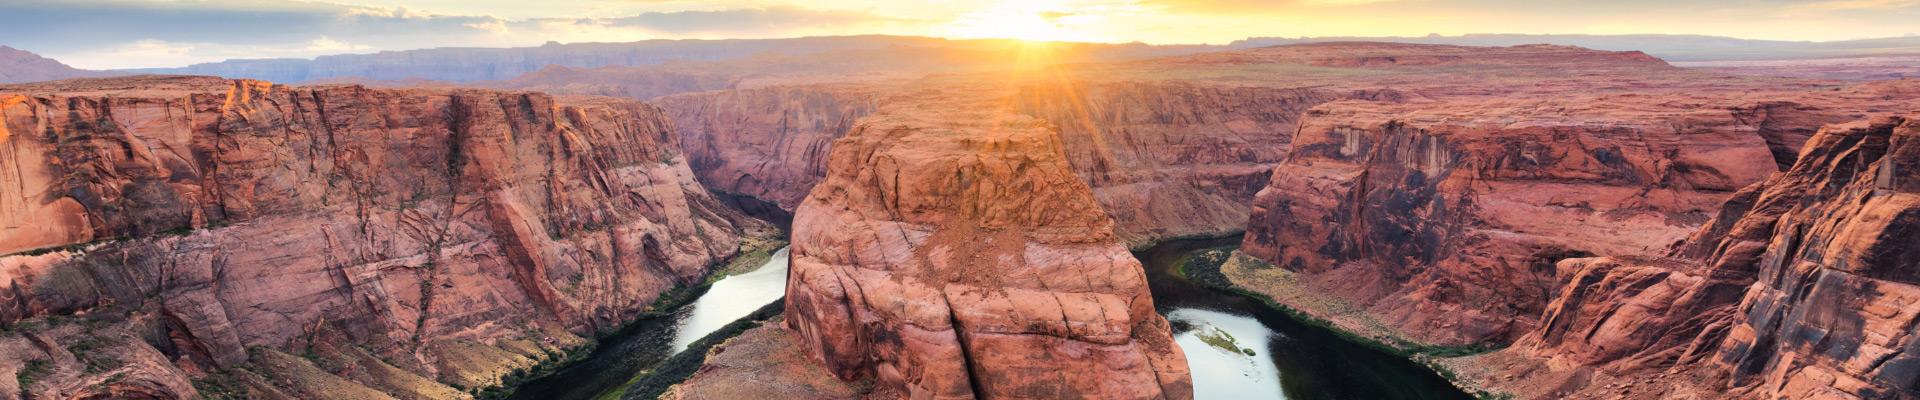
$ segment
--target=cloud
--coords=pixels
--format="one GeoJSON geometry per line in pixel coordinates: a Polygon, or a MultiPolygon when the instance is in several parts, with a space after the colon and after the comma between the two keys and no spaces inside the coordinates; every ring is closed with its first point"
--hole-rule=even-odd
{"type": "Polygon", "coordinates": [[[233,45],[282,45],[307,43],[322,36],[357,42],[378,42],[381,35],[406,34],[405,42],[421,42],[452,36],[477,34],[486,32],[464,24],[487,22],[491,17],[424,15],[403,9],[385,10],[317,2],[221,0],[164,2],[137,0],[84,0],[53,2],[26,0],[0,0],[0,25],[18,33],[0,39],[21,48],[51,52],[101,48],[145,40],[180,43],[219,43],[233,45]]]}
{"type": "Polygon", "coordinates": [[[880,16],[868,11],[834,10],[816,10],[782,6],[777,7],[708,11],[652,12],[629,17],[597,20],[610,27],[636,27],[658,32],[676,34],[707,33],[724,34],[772,34],[819,26],[839,26],[889,22],[906,22],[910,20],[880,16]]]}
{"type": "Polygon", "coordinates": [[[779,6],[703,11],[647,12],[614,18],[543,18],[507,19],[485,15],[447,15],[405,7],[381,7],[289,0],[196,0],[192,1],[104,0],[43,1],[39,0],[0,0],[0,24],[16,34],[0,37],[0,44],[32,51],[85,68],[123,68],[183,65],[187,62],[214,62],[229,58],[312,57],[328,54],[456,46],[473,47],[533,46],[549,41],[630,41],[660,38],[779,37],[801,34],[852,34],[917,22],[874,14],[870,11],[826,10],[779,6]]]}
{"type": "Polygon", "coordinates": [[[1806,4],[1804,8],[1812,10],[1826,10],[1830,11],[1847,10],[1873,10],[1900,9],[1920,5],[1920,0],[1828,0],[1806,4]]]}
{"type": "Polygon", "coordinates": [[[196,63],[239,58],[269,58],[312,57],[318,55],[373,51],[373,46],[351,43],[322,36],[306,42],[284,45],[236,45],[204,42],[196,43],[141,40],[99,48],[60,53],[55,58],[72,66],[94,69],[172,67],[196,63]]]}
{"type": "Polygon", "coordinates": [[[1222,43],[1251,36],[1360,36],[1483,33],[1690,33],[1787,40],[1832,40],[1866,36],[1896,36],[1910,31],[1920,11],[1920,0],[1053,0],[545,0],[534,2],[443,0],[0,0],[0,26],[10,29],[0,44],[40,53],[86,69],[173,66],[235,58],[291,57],[308,58],[327,54],[444,47],[531,47],[547,42],[618,42],[667,38],[758,38],[876,33],[957,37],[1021,37],[1066,40],[1222,43]]]}
{"type": "Polygon", "coordinates": [[[1391,2],[1397,0],[1143,0],[1136,4],[1145,7],[1156,7],[1169,12],[1203,14],[1230,14],[1269,13],[1293,8],[1319,6],[1341,6],[1391,2]]]}

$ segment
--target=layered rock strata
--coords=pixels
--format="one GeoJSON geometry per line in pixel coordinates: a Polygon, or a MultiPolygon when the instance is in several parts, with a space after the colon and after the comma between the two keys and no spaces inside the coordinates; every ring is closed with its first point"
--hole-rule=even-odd
{"type": "MultiPolygon", "coordinates": [[[[1507,351],[1474,361],[1486,366],[1520,356],[1544,361],[1539,376],[1583,370],[1637,381],[1647,397],[1684,393],[1716,393],[1745,398],[1908,398],[1920,395],[1914,324],[1920,317],[1911,300],[1919,295],[1920,233],[1920,181],[1899,172],[1920,165],[1920,113],[1828,127],[1813,138],[1791,169],[1740,191],[1723,205],[1720,216],[1665,257],[1623,256],[1566,260],[1558,265],[1567,276],[1541,327],[1507,351]],[[1644,378],[1650,375],[1688,377],[1671,383],[1644,378]]],[[[1522,393],[1541,391],[1523,378],[1517,381],[1482,377],[1484,385],[1522,393]]],[[[1557,384],[1558,393],[1603,391],[1596,384],[1557,384]]]]}
{"type": "Polygon", "coordinates": [[[1170,238],[1212,235],[1244,229],[1253,195],[1264,187],[1273,169],[1285,155],[1301,115],[1310,108],[1351,94],[1303,88],[1212,87],[1178,83],[1115,82],[1105,83],[1058,82],[1024,86],[1010,101],[1014,109],[1056,125],[1070,168],[1093,188],[1096,199],[1116,221],[1115,231],[1132,247],[1170,238]]]}
{"type": "Polygon", "coordinates": [[[874,379],[882,386],[914,398],[1192,398],[1186,362],[1163,317],[1156,313],[1140,266],[1114,234],[1112,219],[1100,209],[1091,189],[1069,170],[1055,126],[1028,116],[981,107],[944,108],[933,103],[992,104],[1005,90],[944,88],[930,91],[923,102],[895,103],[862,120],[832,148],[826,177],[800,206],[796,217],[787,305],[787,323],[809,355],[843,380],[874,379]]]}
{"type": "Polygon", "coordinates": [[[1426,343],[1463,344],[1512,341],[1531,329],[1557,287],[1559,277],[1552,265],[1561,259],[1599,254],[1629,254],[1664,248],[1698,228],[1731,192],[1775,172],[1769,141],[1754,122],[1740,117],[1745,110],[1707,107],[1680,110],[1590,99],[1565,102],[1496,100],[1407,105],[1355,101],[1331,103],[1308,111],[1286,161],[1274,171],[1272,182],[1255,201],[1243,252],[1306,275],[1326,293],[1362,306],[1412,339],[1426,343]]]}
{"type": "MultiPolygon", "coordinates": [[[[239,365],[262,355],[248,348],[310,349],[317,343],[358,344],[407,373],[468,387],[492,385],[515,366],[525,367],[558,349],[579,344],[578,336],[634,318],[662,291],[697,281],[714,261],[733,255],[743,231],[762,228],[717,203],[693,178],[663,111],[640,101],[477,90],[376,90],[353,86],[288,87],[253,81],[190,77],[137,77],[0,87],[0,219],[0,252],[17,253],[0,259],[0,322],[81,314],[109,306],[129,312],[128,329],[188,374],[239,365]]],[[[164,385],[159,398],[193,397],[164,385]]],[[[20,390],[54,394],[37,385],[20,390]]]]}
{"type": "MultiPolygon", "coordinates": [[[[1131,247],[1166,238],[1230,233],[1242,229],[1253,194],[1265,186],[1272,169],[1283,157],[1299,116],[1307,108],[1353,94],[1309,89],[1225,88],[1169,83],[1085,83],[1071,81],[1025,85],[1001,100],[1015,111],[1056,124],[1070,169],[1093,187],[1097,201],[1117,220],[1116,231],[1131,247]]],[[[667,96],[657,100],[679,123],[695,173],[711,188],[754,196],[789,208],[796,207],[808,191],[825,177],[826,157],[836,139],[846,134],[856,121],[884,105],[916,98],[893,91],[909,84],[896,82],[883,84],[825,84],[770,87],[667,96]]]]}
{"type": "Polygon", "coordinates": [[[846,85],[815,85],[791,87],[784,86],[669,96],[656,100],[678,125],[690,165],[703,184],[712,189],[748,195],[774,203],[790,210],[798,206],[811,188],[826,176],[828,156],[834,140],[846,135],[858,119],[873,113],[885,97],[877,92],[846,85]]]}

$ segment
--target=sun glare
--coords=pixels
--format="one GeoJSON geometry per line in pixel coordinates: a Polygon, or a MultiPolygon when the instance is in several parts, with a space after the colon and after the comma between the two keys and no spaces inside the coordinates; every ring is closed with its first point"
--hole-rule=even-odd
{"type": "Polygon", "coordinates": [[[1000,2],[986,11],[967,14],[950,23],[947,32],[948,36],[962,38],[1004,38],[1040,41],[1106,42],[1103,37],[1075,29],[1076,25],[1091,23],[1096,17],[1063,12],[1050,1],[1000,2]]]}

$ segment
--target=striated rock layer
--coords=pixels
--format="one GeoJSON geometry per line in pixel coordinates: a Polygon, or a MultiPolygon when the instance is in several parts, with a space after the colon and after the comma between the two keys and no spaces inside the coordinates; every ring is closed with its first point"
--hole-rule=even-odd
{"type": "MultiPolygon", "coordinates": [[[[579,340],[569,337],[632,319],[663,291],[698,280],[712,262],[732,255],[748,223],[710,197],[675,151],[679,140],[660,109],[639,101],[476,90],[375,90],[354,86],[287,87],[254,81],[191,77],[135,77],[0,87],[0,253],[28,252],[0,258],[0,321],[84,313],[107,305],[145,315],[129,321],[150,346],[187,371],[232,367],[263,356],[249,347],[309,349],[317,343],[360,343],[408,373],[472,388],[494,384],[512,368],[579,340]]],[[[161,398],[193,397],[165,384],[161,398]]]]}
{"type": "MultiPolygon", "coordinates": [[[[1168,238],[1229,233],[1243,229],[1252,195],[1265,186],[1273,167],[1282,159],[1300,114],[1312,106],[1342,98],[1373,95],[1306,89],[1224,88],[1174,83],[1057,81],[1024,85],[1000,101],[1016,112],[1055,123],[1070,169],[1093,187],[1097,201],[1116,219],[1116,233],[1132,247],[1168,238]]],[[[885,105],[925,97],[909,82],[863,84],[840,83],[769,87],[668,96],[657,99],[680,126],[694,171],[709,188],[755,196],[790,208],[797,207],[810,189],[826,176],[826,157],[836,139],[846,134],[857,120],[885,105]]]]}
{"type": "Polygon", "coordinates": [[[895,103],[864,119],[833,146],[825,180],[803,201],[795,218],[787,307],[788,326],[808,353],[843,380],[874,379],[883,387],[913,398],[1192,398],[1192,388],[1184,355],[1172,341],[1169,325],[1154,309],[1142,269],[1114,234],[1112,220],[1095,201],[1092,190],[1070,171],[1054,126],[1030,117],[982,107],[941,108],[933,103],[990,104],[1005,92],[997,89],[931,89],[924,101],[895,103]]]}
{"type": "Polygon", "coordinates": [[[1313,106],[1346,97],[1347,93],[1302,88],[1212,87],[1178,83],[1108,82],[1081,83],[1069,81],[1024,86],[1011,101],[1014,110],[1046,120],[1059,128],[1062,147],[1072,170],[1092,187],[1097,201],[1116,219],[1116,232],[1132,247],[1170,238],[1211,235],[1241,230],[1254,194],[1264,187],[1274,167],[1285,155],[1301,114],[1313,106]]]}
{"type": "Polygon", "coordinates": [[[1530,329],[1555,288],[1554,262],[1567,257],[1647,251],[1678,241],[1707,219],[1725,194],[1774,172],[1768,145],[1755,126],[1735,116],[1740,110],[1703,108],[1684,113],[1612,102],[1578,102],[1578,107],[1550,101],[1490,100],[1418,105],[1425,109],[1374,102],[1337,102],[1308,111],[1287,160],[1275,169],[1271,185],[1257,197],[1242,251],[1307,275],[1328,289],[1325,294],[1361,304],[1410,337],[1428,343],[1460,344],[1512,340],[1530,329]]]}
{"type": "MultiPolygon", "coordinates": [[[[1791,169],[1740,191],[1723,205],[1720,216],[1665,258],[1629,256],[1566,260],[1558,267],[1569,275],[1545,316],[1547,323],[1500,356],[1522,355],[1545,360],[1545,372],[1595,370],[1609,376],[1639,377],[1646,398],[1701,391],[1747,398],[1910,398],[1920,395],[1920,345],[1914,327],[1920,313],[1913,305],[1920,288],[1920,180],[1900,172],[1920,165],[1920,113],[1828,127],[1812,139],[1791,169]],[[1679,384],[1645,379],[1653,374],[1688,376],[1679,384]]],[[[1484,384],[1523,393],[1536,387],[1489,378],[1484,384]]],[[[1561,386],[1560,393],[1597,390],[1576,384],[1561,386]]]]}
{"type": "Polygon", "coordinates": [[[1309,109],[1286,157],[1254,201],[1242,251],[1279,266],[1306,273],[1306,283],[1322,294],[1357,306],[1390,331],[1377,334],[1426,344],[1455,345],[1511,342],[1534,328],[1566,275],[1553,267],[1560,259],[1661,251],[1703,226],[1738,188],[1763,180],[1788,164],[1808,135],[1824,124],[1843,122],[1912,97],[1881,95],[1885,88],[1859,87],[1837,95],[1782,91],[1757,99],[1729,98],[1716,94],[1588,95],[1542,100],[1466,98],[1401,102],[1339,101],[1309,109]]]}
{"type": "Polygon", "coordinates": [[[847,85],[816,85],[795,87],[774,87],[667,96],[656,100],[678,126],[690,166],[703,184],[712,189],[753,196],[792,210],[800,204],[810,190],[826,176],[828,156],[834,140],[846,135],[858,119],[874,113],[883,96],[847,85]]]}

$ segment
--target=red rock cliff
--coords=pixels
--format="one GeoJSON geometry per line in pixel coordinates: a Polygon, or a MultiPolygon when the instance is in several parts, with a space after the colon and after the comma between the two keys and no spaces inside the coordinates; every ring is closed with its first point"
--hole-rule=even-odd
{"type": "MultiPolygon", "coordinates": [[[[1469,100],[1405,104],[1353,101],[1330,103],[1307,112],[1286,161],[1275,170],[1271,184],[1256,197],[1243,252],[1306,274],[1326,294],[1356,303],[1411,339],[1428,343],[1457,344],[1512,341],[1531,329],[1560,282],[1553,263],[1565,258],[1603,254],[1629,254],[1664,248],[1696,230],[1731,192],[1774,173],[1772,132],[1791,131],[1776,120],[1749,117],[1754,107],[1675,106],[1688,96],[1639,100],[1469,100]]],[[[1805,126],[1844,117],[1819,115],[1785,122],[1805,126]]]]}
{"type": "Polygon", "coordinates": [[[1920,396],[1920,340],[1913,328],[1920,319],[1914,300],[1920,299],[1920,178],[1909,172],[1920,170],[1920,113],[1829,128],[1810,141],[1793,169],[1760,185],[1752,204],[1736,197],[1722,212],[1722,219],[1737,219],[1722,237],[1713,229],[1691,239],[1714,252],[1706,259],[1713,267],[1711,274],[1749,273],[1755,278],[1733,313],[1742,317],[1732,324],[1711,363],[1730,370],[1729,385],[1746,388],[1759,397],[1844,397],[1876,398],[1920,396]]]}
{"type": "Polygon", "coordinates": [[[984,107],[944,108],[933,103],[991,104],[1003,91],[951,88],[927,91],[923,101],[895,103],[860,121],[832,150],[826,179],[811,192],[796,215],[787,307],[788,324],[809,354],[842,379],[876,378],[884,389],[912,398],[1192,398],[1191,383],[1182,351],[1173,344],[1167,323],[1154,310],[1141,267],[1113,233],[1112,220],[1101,209],[1089,187],[1070,171],[1054,127],[1041,120],[984,107]]]}
{"type": "Polygon", "coordinates": [[[1274,167],[1285,155],[1300,116],[1308,108],[1347,96],[1337,92],[1308,89],[1241,87],[1214,87],[1175,83],[1089,83],[1069,82],[1026,86],[1010,102],[1015,109],[1059,126],[1062,144],[1071,168],[1094,189],[1095,197],[1116,220],[1116,230],[1129,245],[1141,245],[1168,238],[1228,233],[1244,229],[1253,195],[1264,187],[1274,167]]]}
{"type": "Polygon", "coordinates": [[[526,335],[548,336],[546,328],[584,333],[631,319],[664,290],[700,279],[708,265],[735,252],[743,226],[698,185],[676,149],[679,141],[660,109],[638,101],[601,98],[556,98],[536,93],[471,90],[373,90],[355,86],[288,87],[253,81],[189,77],[137,77],[0,87],[0,253],[92,242],[43,254],[0,257],[0,321],[79,313],[109,304],[143,313],[129,322],[156,348],[181,366],[228,367],[249,361],[248,347],[305,348],[322,332],[337,332],[346,343],[362,343],[414,374],[469,386],[485,386],[507,370],[475,370],[470,355],[503,352],[472,350],[470,344],[498,345],[526,335]]]}
{"type": "Polygon", "coordinates": [[[775,87],[666,96],[657,100],[679,126],[692,169],[708,188],[755,196],[789,209],[797,207],[811,188],[822,180],[827,171],[827,158],[834,140],[847,134],[857,120],[870,114],[878,108],[881,96],[866,90],[840,85],[817,85],[813,86],[775,87]]]}
{"type": "Polygon", "coordinates": [[[1920,234],[1920,181],[1898,172],[1920,164],[1920,113],[1829,127],[1814,136],[1791,169],[1741,190],[1726,202],[1719,215],[1666,257],[1623,256],[1566,260],[1558,266],[1566,276],[1540,327],[1508,350],[1472,361],[1505,377],[1478,376],[1479,384],[1525,395],[1561,395],[1586,392],[1638,398],[1696,395],[1745,398],[1908,398],[1920,395],[1920,358],[1912,326],[1920,317],[1911,300],[1919,296],[1920,234]],[[1609,377],[1619,379],[1603,388],[1600,383],[1609,377]]]}
{"type": "MultiPolygon", "coordinates": [[[[1130,246],[1167,238],[1230,233],[1243,229],[1253,194],[1264,187],[1273,167],[1283,157],[1301,111],[1324,102],[1361,95],[1307,89],[1211,87],[1176,83],[1085,83],[1069,81],[1025,86],[1000,101],[1015,111],[1056,124],[1070,168],[1095,190],[1095,199],[1117,220],[1116,231],[1130,246]]],[[[796,85],[666,96],[657,100],[680,123],[694,171],[711,188],[752,195],[790,208],[798,205],[807,192],[825,176],[825,157],[836,139],[846,134],[853,122],[882,106],[923,97],[901,82],[886,83],[796,85]]]]}

